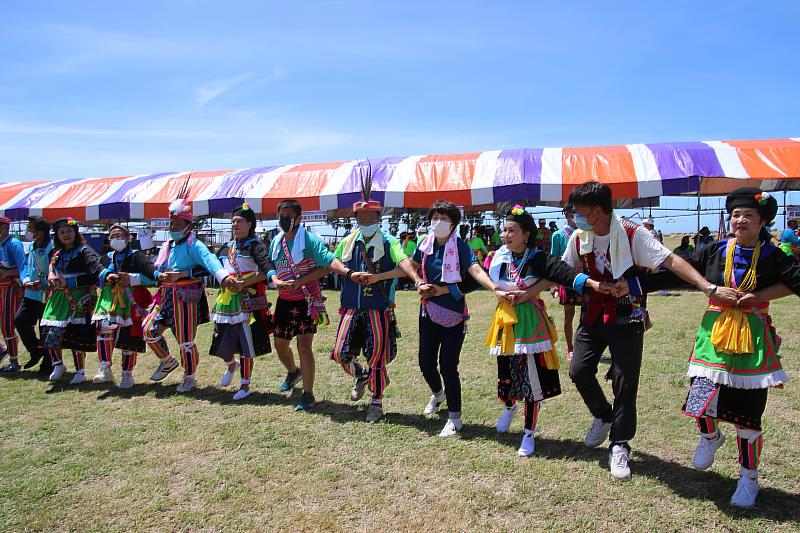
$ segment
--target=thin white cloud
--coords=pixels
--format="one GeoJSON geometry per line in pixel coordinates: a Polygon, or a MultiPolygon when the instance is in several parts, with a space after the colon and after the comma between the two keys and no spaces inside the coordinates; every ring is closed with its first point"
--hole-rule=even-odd
{"type": "Polygon", "coordinates": [[[202,108],[214,99],[251,78],[251,74],[245,74],[231,78],[227,78],[206,83],[194,90],[196,103],[198,107],[202,108]]]}

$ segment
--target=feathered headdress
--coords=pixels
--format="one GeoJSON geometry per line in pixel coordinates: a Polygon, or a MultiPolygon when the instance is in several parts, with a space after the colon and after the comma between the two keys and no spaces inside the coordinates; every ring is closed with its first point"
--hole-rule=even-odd
{"type": "Polygon", "coordinates": [[[357,170],[361,186],[361,190],[362,200],[354,203],[353,208],[354,213],[361,211],[366,211],[381,212],[382,206],[379,201],[370,199],[372,186],[372,175],[371,162],[367,159],[367,166],[366,170],[360,162],[357,166],[357,170]]]}
{"type": "Polygon", "coordinates": [[[189,192],[189,180],[191,176],[190,172],[177,194],[178,198],[169,204],[169,210],[170,218],[179,218],[190,222],[194,220],[188,200],[189,192]]]}

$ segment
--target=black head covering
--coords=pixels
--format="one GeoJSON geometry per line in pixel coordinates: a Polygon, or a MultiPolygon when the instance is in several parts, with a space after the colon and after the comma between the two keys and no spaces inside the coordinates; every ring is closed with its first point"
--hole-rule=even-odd
{"type": "Polygon", "coordinates": [[[744,187],[731,192],[726,199],[726,209],[729,216],[735,208],[750,208],[757,209],[763,221],[768,225],[775,220],[778,210],[778,202],[772,194],[753,187],[744,187]]]}
{"type": "Polygon", "coordinates": [[[257,221],[256,216],[251,206],[246,202],[240,206],[234,209],[232,213],[233,216],[240,216],[244,218],[251,223],[250,235],[254,235],[256,230],[257,221]]]}

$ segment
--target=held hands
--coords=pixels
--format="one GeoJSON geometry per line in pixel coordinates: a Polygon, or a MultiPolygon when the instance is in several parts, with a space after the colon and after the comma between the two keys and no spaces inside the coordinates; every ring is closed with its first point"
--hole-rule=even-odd
{"type": "Polygon", "coordinates": [[[62,289],[67,285],[61,276],[51,274],[48,278],[48,283],[53,287],[57,289],[62,289]]]}
{"type": "Polygon", "coordinates": [[[130,281],[130,274],[126,272],[120,272],[117,274],[118,278],[118,284],[123,287],[125,287],[130,286],[131,282],[130,281]]]}
{"type": "Polygon", "coordinates": [[[594,292],[611,295],[616,298],[621,298],[629,294],[629,287],[627,281],[622,278],[613,282],[599,282],[590,279],[586,281],[586,285],[594,292]]]}
{"type": "Polygon", "coordinates": [[[372,280],[373,276],[370,272],[354,272],[350,277],[351,281],[362,286],[366,286],[378,280],[372,280]]]}
{"type": "Polygon", "coordinates": [[[287,281],[281,280],[276,276],[272,276],[272,281],[275,286],[277,290],[293,290],[295,287],[295,281],[291,280],[287,281]]]}
{"type": "Polygon", "coordinates": [[[120,276],[119,275],[114,273],[111,273],[106,276],[105,281],[105,285],[112,286],[116,285],[120,280],[120,276]]]}

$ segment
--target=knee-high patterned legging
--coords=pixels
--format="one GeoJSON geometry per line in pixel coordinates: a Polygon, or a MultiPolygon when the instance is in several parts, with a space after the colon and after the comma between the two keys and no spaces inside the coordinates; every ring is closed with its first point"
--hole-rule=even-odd
{"type": "Polygon", "coordinates": [[[241,388],[247,390],[249,389],[254,362],[253,357],[249,357],[241,356],[240,359],[241,388]]]}
{"type": "MultiPolygon", "coordinates": [[[[105,363],[108,367],[112,367],[112,355],[115,348],[119,333],[119,328],[112,330],[105,330],[101,331],[97,338],[97,344],[98,358],[101,363],[105,363]]],[[[122,368],[123,372],[133,372],[136,364],[137,356],[136,352],[122,350],[122,368]]]]}
{"type": "Polygon", "coordinates": [[[7,347],[11,361],[17,363],[18,361],[18,340],[15,329],[14,320],[20,300],[19,295],[19,291],[16,284],[4,284],[0,286],[0,330],[4,338],[4,342],[7,347]]]}
{"type": "MultiPolygon", "coordinates": [[[[85,366],[86,351],[72,350],[76,372],[84,371],[85,366]]],[[[47,351],[51,359],[53,366],[63,364],[63,354],[61,349],[48,349],[47,351]]]]}
{"type": "MultiPolygon", "coordinates": [[[[178,291],[174,289],[172,293],[173,303],[174,325],[171,329],[179,345],[181,354],[181,362],[186,376],[194,376],[199,361],[199,353],[194,342],[198,325],[197,303],[190,303],[178,298],[178,291]]],[[[159,313],[151,311],[144,323],[143,327],[146,334],[145,339],[148,345],[161,360],[166,359],[170,357],[169,349],[166,342],[158,332],[159,322],[155,320],[159,313]]]]}
{"type": "MultiPolygon", "coordinates": [[[[750,470],[758,470],[763,444],[763,436],[762,432],[748,429],[740,426],[736,426],[737,440],[737,444],[739,452],[739,464],[744,468],[750,470]]],[[[696,419],[699,430],[704,435],[710,435],[717,432],[719,423],[717,419],[709,416],[701,416],[696,419]]]]}

